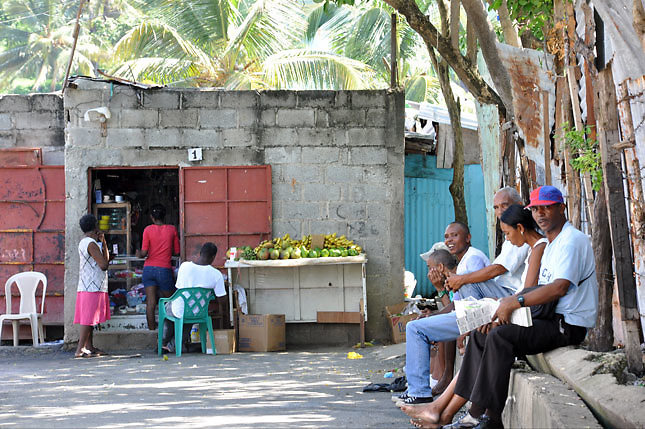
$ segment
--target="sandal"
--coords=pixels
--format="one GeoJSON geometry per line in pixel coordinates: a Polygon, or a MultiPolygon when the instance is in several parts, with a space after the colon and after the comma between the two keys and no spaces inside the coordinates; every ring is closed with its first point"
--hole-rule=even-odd
{"type": "Polygon", "coordinates": [[[110,354],[106,352],[97,348],[94,348],[91,352],[92,355],[97,356],[105,356],[110,354]]]}
{"type": "Polygon", "coordinates": [[[79,359],[96,357],[99,355],[89,352],[81,352],[80,354],[76,354],[74,355],[74,359],[79,359]]]}

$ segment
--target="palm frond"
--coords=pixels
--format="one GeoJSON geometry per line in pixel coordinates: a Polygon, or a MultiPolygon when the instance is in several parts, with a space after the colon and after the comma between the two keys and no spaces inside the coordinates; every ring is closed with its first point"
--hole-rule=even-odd
{"type": "Polygon", "coordinates": [[[171,84],[178,81],[188,81],[202,75],[202,70],[194,63],[188,60],[182,60],[157,57],[145,57],[123,62],[112,74],[116,76],[141,82],[151,82],[164,85],[171,84]]]}

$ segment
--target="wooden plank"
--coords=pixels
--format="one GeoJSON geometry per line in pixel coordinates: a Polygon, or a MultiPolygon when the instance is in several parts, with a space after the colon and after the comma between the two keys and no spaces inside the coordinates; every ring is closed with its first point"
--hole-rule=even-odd
{"type": "Polygon", "coordinates": [[[617,103],[611,66],[598,73],[597,97],[598,139],[601,151],[605,191],[607,198],[607,206],[613,249],[619,295],[619,299],[625,337],[625,349],[629,369],[636,374],[643,372],[642,353],[640,349],[640,339],[637,331],[633,326],[639,322],[639,314],[637,306],[636,287],[634,276],[634,267],[632,258],[623,182],[623,174],[621,166],[621,153],[612,146],[620,141],[620,136],[618,128],[617,103]]]}
{"type": "Polygon", "coordinates": [[[357,324],[361,323],[361,312],[345,312],[323,311],[317,311],[317,323],[338,323],[357,324]]]}
{"type": "Polygon", "coordinates": [[[551,168],[551,146],[550,133],[549,106],[549,91],[543,91],[542,104],[543,133],[544,147],[545,185],[552,185],[551,168]]]}
{"type": "MultiPolygon", "coordinates": [[[[571,165],[571,152],[567,147],[563,147],[567,190],[567,199],[568,217],[570,221],[576,228],[580,229],[581,220],[580,211],[580,188],[578,175],[574,171],[571,165]]],[[[564,80],[564,86],[561,94],[562,100],[562,117],[560,123],[568,122],[571,109],[571,100],[568,90],[568,82],[564,80]]]]}

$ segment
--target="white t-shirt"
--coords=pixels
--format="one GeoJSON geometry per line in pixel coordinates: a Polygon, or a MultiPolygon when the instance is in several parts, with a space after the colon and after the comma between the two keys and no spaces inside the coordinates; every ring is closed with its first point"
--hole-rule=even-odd
{"type": "Polygon", "coordinates": [[[503,266],[507,272],[496,277],[495,280],[498,285],[510,290],[514,293],[522,287],[523,283],[521,279],[522,275],[525,270],[525,263],[529,249],[528,243],[520,247],[514,246],[510,241],[506,240],[503,243],[500,254],[492,263],[503,266]]]}
{"type": "MultiPolygon", "coordinates": [[[[217,297],[226,296],[223,276],[219,271],[210,265],[199,265],[188,261],[181,264],[177,275],[176,288],[179,289],[193,287],[209,288],[214,290],[217,297]]],[[[184,300],[181,298],[176,298],[171,303],[171,314],[176,317],[182,317],[184,310],[184,300]]]]}
{"type": "Polygon", "coordinates": [[[584,234],[570,224],[566,222],[561,231],[545,248],[541,261],[541,265],[538,284],[547,284],[559,279],[564,279],[570,282],[569,289],[565,296],[560,298],[556,307],[555,312],[563,315],[566,322],[572,325],[581,326],[590,328],[595,326],[598,302],[598,286],[595,271],[594,256],[588,236],[584,234]]]}
{"type": "Polygon", "coordinates": [[[108,282],[107,271],[103,271],[93,257],[89,253],[88,248],[91,243],[96,243],[100,250],[102,248],[102,244],[89,237],[84,237],[79,243],[78,249],[80,261],[79,270],[79,280],[77,286],[77,292],[108,292],[108,282]]]}
{"type": "Polygon", "coordinates": [[[456,274],[461,275],[473,272],[482,269],[490,264],[488,257],[481,251],[471,246],[470,246],[460,261],[456,269],[456,274]]]}
{"type": "MultiPolygon", "coordinates": [[[[524,272],[523,270],[521,277],[521,282],[520,286],[517,290],[517,292],[521,291],[525,287],[525,283],[528,272],[529,266],[529,260],[532,253],[532,250],[537,246],[542,243],[547,243],[548,245],[548,241],[546,238],[542,238],[535,242],[533,246],[534,247],[529,248],[528,255],[526,256],[524,272]]],[[[528,247],[528,244],[524,244],[527,245],[528,247]]],[[[530,285],[533,286],[535,285],[530,285]]]]}

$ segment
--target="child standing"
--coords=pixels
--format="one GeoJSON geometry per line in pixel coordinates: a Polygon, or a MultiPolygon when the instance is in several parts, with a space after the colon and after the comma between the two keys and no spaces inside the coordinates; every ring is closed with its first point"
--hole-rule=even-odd
{"type": "Polygon", "coordinates": [[[104,353],[93,346],[93,327],[110,319],[110,311],[108,291],[107,271],[109,259],[106,241],[103,233],[98,230],[96,217],[90,214],[85,214],[79,221],[80,226],[85,235],[78,245],[80,262],[74,323],[80,325],[80,335],[75,357],[80,358],[99,356],[104,353]]]}

